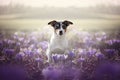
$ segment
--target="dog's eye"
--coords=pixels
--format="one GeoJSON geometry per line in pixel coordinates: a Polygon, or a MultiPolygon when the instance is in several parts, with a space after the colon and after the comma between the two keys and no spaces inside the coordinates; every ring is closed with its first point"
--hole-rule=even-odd
{"type": "Polygon", "coordinates": [[[56,24],[55,28],[58,29],[60,28],[59,24],[56,24]]]}
{"type": "Polygon", "coordinates": [[[64,28],[62,29],[66,29],[67,26],[65,25],[61,26],[64,28]]]}

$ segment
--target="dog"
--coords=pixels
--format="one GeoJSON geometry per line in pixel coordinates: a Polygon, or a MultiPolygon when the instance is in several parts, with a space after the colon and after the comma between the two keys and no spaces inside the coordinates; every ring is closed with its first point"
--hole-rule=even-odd
{"type": "Polygon", "coordinates": [[[50,42],[48,46],[48,48],[46,54],[48,59],[47,62],[52,62],[52,54],[66,54],[68,51],[68,46],[69,48],[68,42],[66,38],[66,35],[65,35],[67,31],[67,28],[68,26],[74,24],[70,21],[66,21],[68,20],[62,21],[58,21],[55,20],[51,21],[47,24],[53,27],[54,29],[53,35],[51,37],[50,42]]]}

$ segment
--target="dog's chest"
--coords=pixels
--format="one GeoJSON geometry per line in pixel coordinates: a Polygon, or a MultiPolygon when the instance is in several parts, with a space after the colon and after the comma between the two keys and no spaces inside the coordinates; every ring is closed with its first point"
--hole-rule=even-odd
{"type": "Polygon", "coordinates": [[[50,43],[50,47],[51,51],[57,50],[58,49],[64,51],[67,49],[68,45],[68,43],[65,37],[59,37],[61,38],[57,37],[52,37],[50,43]]]}

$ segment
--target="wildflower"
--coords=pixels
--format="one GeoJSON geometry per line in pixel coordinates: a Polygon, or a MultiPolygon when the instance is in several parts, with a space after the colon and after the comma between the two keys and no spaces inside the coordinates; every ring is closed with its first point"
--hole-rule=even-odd
{"type": "Polygon", "coordinates": [[[4,49],[4,52],[6,56],[11,57],[15,55],[15,50],[13,49],[4,49]]]}
{"type": "Polygon", "coordinates": [[[44,42],[40,42],[40,45],[43,50],[46,50],[48,46],[48,42],[46,41],[42,41],[44,42]]]}
{"type": "Polygon", "coordinates": [[[35,58],[35,61],[39,62],[43,62],[43,59],[41,58],[35,58]]]}
{"type": "Polygon", "coordinates": [[[21,54],[17,54],[15,57],[15,59],[21,61],[23,59],[23,55],[21,54]]]}
{"type": "Polygon", "coordinates": [[[85,58],[81,58],[83,57],[80,58],[76,61],[79,63],[85,61],[85,58]]]}
{"type": "Polygon", "coordinates": [[[58,58],[57,54],[56,54],[52,56],[55,63],[58,62],[58,58]]]}
{"type": "Polygon", "coordinates": [[[115,55],[115,50],[113,49],[105,49],[106,54],[107,52],[106,56],[109,58],[111,58],[115,56],[116,54],[115,55]]]}
{"type": "Polygon", "coordinates": [[[75,53],[71,51],[68,53],[68,57],[72,58],[75,57],[75,53]]]}
{"type": "Polygon", "coordinates": [[[105,58],[104,54],[100,53],[102,52],[98,52],[95,54],[98,59],[99,60],[103,60],[105,58]]]}

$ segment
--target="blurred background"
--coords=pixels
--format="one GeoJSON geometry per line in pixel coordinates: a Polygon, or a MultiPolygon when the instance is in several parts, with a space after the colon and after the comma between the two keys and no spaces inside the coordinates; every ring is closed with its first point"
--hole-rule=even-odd
{"type": "Polygon", "coordinates": [[[0,0],[0,80],[120,80],[120,0],[0,0]],[[59,54],[52,55],[53,63],[47,63],[47,58],[46,53],[53,28],[47,25],[50,20],[67,20],[71,21],[75,24],[68,27],[67,33],[67,37],[71,50],[66,54],[59,55],[59,54]]]}
{"type": "Polygon", "coordinates": [[[75,27],[81,30],[82,29],[86,30],[96,29],[94,30],[107,29],[118,29],[120,25],[120,0],[69,0],[71,1],[67,0],[30,0],[0,0],[0,29],[16,29],[23,30],[27,29],[28,30],[39,29],[37,28],[41,29],[46,26],[49,21],[54,20],[71,20],[74,24],[75,27]]]}

